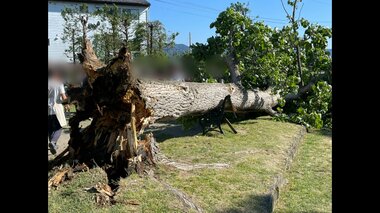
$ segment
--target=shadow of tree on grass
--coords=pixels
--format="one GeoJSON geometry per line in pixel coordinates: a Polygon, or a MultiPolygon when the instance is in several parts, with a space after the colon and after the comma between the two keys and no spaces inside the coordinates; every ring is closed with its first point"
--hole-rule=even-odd
{"type": "Polygon", "coordinates": [[[216,212],[219,213],[267,213],[271,212],[272,206],[271,198],[269,194],[265,195],[260,195],[255,194],[251,195],[247,198],[243,200],[236,201],[236,206],[239,206],[225,209],[216,212]]]}
{"type": "Polygon", "coordinates": [[[182,125],[175,122],[170,122],[172,123],[164,123],[156,125],[153,125],[145,130],[144,132],[146,133],[150,132],[154,134],[154,136],[159,143],[164,141],[170,138],[184,137],[189,136],[194,136],[202,133],[202,128],[198,125],[193,126],[193,127],[188,130],[183,130],[182,125]]]}
{"type": "Polygon", "coordinates": [[[271,209],[273,209],[271,196],[268,194],[260,195],[256,194],[252,194],[247,198],[243,200],[238,200],[235,205],[236,207],[227,208],[216,212],[219,213],[268,213],[272,212],[279,213],[285,212],[304,213],[323,213],[320,211],[313,210],[303,211],[299,211],[295,212],[291,210],[278,210],[274,209],[274,211],[271,209]]]}

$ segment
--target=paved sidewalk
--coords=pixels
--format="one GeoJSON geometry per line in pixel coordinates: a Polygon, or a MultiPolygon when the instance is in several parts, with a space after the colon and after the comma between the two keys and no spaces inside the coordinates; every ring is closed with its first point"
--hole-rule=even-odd
{"type": "MultiPolygon", "coordinates": [[[[188,130],[184,130],[181,125],[173,121],[169,122],[161,123],[156,123],[152,124],[147,128],[145,129],[144,133],[152,132],[156,138],[158,142],[161,142],[168,138],[180,137],[185,136],[190,136],[195,135],[201,132],[203,132],[202,131],[199,125],[197,125],[192,128],[188,130]]],[[[57,151],[56,156],[58,155],[67,148],[69,139],[70,139],[70,131],[69,126],[65,126],[63,129],[62,133],[57,143],[58,147],[57,151]]],[[[90,125],[91,121],[92,120],[81,121],[82,128],[86,127],[86,126],[90,125]]],[[[54,155],[51,154],[49,149],[48,152],[48,158],[49,160],[54,158],[54,155]]]]}
{"type": "MultiPolygon", "coordinates": [[[[58,149],[56,155],[56,156],[58,155],[67,148],[69,139],[70,139],[70,127],[68,126],[64,126],[60,137],[57,143],[58,147],[58,149]]],[[[90,120],[86,120],[81,122],[82,127],[84,127],[88,126],[91,122],[90,120]]],[[[48,146],[48,158],[49,160],[54,158],[55,156],[51,154],[51,153],[48,146]]],[[[67,118],[67,122],[68,120],[70,118],[67,118]]]]}

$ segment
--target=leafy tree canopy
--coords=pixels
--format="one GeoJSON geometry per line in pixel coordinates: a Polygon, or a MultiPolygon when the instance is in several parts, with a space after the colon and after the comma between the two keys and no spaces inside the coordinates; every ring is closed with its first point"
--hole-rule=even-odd
{"type": "MultiPolygon", "coordinates": [[[[331,127],[331,58],[327,50],[327,41],[332,35],[331,29],[317,24],[313,24],[304,18],[297,20],[289,15],[289,24],[280,29],[272,28],[261,21],[252,20],[248,15],[250,9],[243,3],[234,3],[224,11],[220,13],[216,20],[210,24],[210,28],[215,28],[216,35],[208,39],[206,44],[197,43],[191,47],[192,51],[191,57],[197,62],[199,72],[202,76],[217,77],[207,66],[212,60],[218,59],[226,64],[226,59],[230,57],[238,67],[241,77],[241,84],[248,89],[255,88],[266,89],[270,87],[273,92],[278,92],[283,97],[277,110],[279,114],[276,118],[280,120],[288,120],[319,128],[326,126],[331,127]],[[300,28],[304,30],[303,35],[299,35],[300,28]],[[297,97],[290,99],[285,97],[297,97]]],[[[232,82],[226,65],[223,71],[219,71],[222,75],[225,82],[232,82]]],[[[287,2],[296,13],[298,0],[287,2]]]]}

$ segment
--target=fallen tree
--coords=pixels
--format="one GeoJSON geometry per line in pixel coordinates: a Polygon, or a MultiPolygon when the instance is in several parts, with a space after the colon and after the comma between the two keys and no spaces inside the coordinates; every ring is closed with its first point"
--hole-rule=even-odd
{"type": "Polygon", "coordinates": [[[122,48],[117,56],[107,65],[102,64],[97,58],[92,48],[90,41],[86,40],[83,45],[83,50],[80,59],[88,78],[88,84],[84,85],[80,106],[75,116],[70,119],[69,123],[71,130],[69,145],[70,156],[78,161],[103,166],[111,178],[115,176],[126,176],[132,171],[142,172],[145,165],[155,164],[155,154],[158,150],[152,134],[145,135],[144,139],[139,139],[146,127],[157,120],[174,119],[184,116],[202,114],[216,107],[227,95],[231,95],[231,101],[237,112],[254,111],[262,111],[274,114],[272,107],[277,106],[278,95],[273,95],[270,91],[246,90],[234,84],[182,82],[158,81],[135,78],[130,66],[131,57],[126,49],[122,48]],[[84,129],[79,128],[79,122],[92,117],[92,123],[84,129]]]}

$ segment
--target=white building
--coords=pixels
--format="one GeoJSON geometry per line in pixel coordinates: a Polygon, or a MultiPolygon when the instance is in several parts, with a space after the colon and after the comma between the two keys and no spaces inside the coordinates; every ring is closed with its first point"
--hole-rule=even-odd
{"type": "MultiPolygon", "coordinates": [[[[63,27],[64,21],[61,15],[61,11],[66,7],[73,7],[78,6],[84,3],[88,5],[90,13],[91,12],[101,7],[105,4],[116,4],[120,8],[130,9],[132,13],[138,14],[139,19],[136,21],[141,22],[148,22],[148,13],[150,5],[149,1],[143,0],[49,0],[48,3],[48,57],[50,62],[70,62],[69,58],[65,55],[65,51],[69,44],[67,43],[63,43],[62,39],[63,27]]],[[[95,21],[90,19],[89,22],[90,23],[95,21]]],[[[91,37],[91,34],[87,35],[91,37]]]]}

